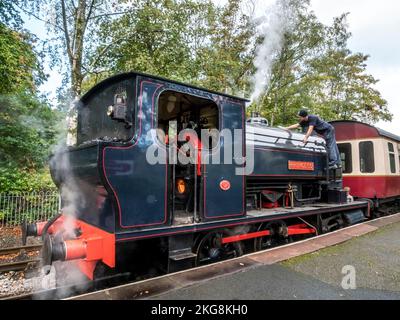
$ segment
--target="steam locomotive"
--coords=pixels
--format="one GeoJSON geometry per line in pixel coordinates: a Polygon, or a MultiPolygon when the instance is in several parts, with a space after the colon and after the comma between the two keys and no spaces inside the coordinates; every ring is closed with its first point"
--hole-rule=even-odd
{"type": "Polygon", "coordinates": [[[151,269],[159,272],[170,272],[211,263],[344,227],[364,220],[371,216],[369,201],[348,201],[348,195],[342,184],[341,169],[329,170],[325,141],[318,137],[311,137],[304,146],[303,135],[276,128],[268,127],[264,119],[256,118],[245,119],[245,99],[141,73],[132,72],[114,76],[96,85],[80,99],[77,108],[77,145],[55,155],[51,163],[51,174],[61,193],[63,210],[50,221],[23,225],[23,237],[42,236],[44,240],[42,255],[44,264],[49,265],[58,260],[70,260],[91,280],[105,275],[126,272],[139,275],[151,269]],[[203,132],[208,133],[205,140],[199,138],[203,132]],[[175,161],[186,157],[192,161],[175,161]],[[219,156],[223,161],[215,161],[219,156]]]}

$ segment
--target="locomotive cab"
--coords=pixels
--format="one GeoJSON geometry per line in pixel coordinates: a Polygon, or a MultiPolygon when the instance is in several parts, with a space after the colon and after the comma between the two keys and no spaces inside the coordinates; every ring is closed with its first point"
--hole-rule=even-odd
{"type": "Polygon", "coordinates": [[[218,133],[214,130],[219,130],[219,113],[217,104],[214,101],[174,91],[164,91],[160,96],[158,102],[158,111],[157,118],[158,138],[160,142],[164,142],[167,149],[168,156],[167,158],[168,164],[171,169],[171,190],[170,201],[172,217],[172,224],[192,223],[200,220],[200,209],[202,165],[201,162],[202,152],[212,149],[218,142],[218,133]],[[203,145],[201,138],[203,132],[210,134],[209,143],[207,145],[203,145]],[[214,132],[214,137],[211,136],[214,132]]]}

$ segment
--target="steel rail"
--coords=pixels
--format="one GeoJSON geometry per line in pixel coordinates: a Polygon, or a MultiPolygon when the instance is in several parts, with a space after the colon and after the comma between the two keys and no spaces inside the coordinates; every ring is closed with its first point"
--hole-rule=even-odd
{"type": "Polygon", "coordinates": [[[20,246],[4,248],[0,248],[0,256],[5,255],[16,253],[17,253],[24,250],[24,251],[28,252],[33,251],[37,251],[41,249],[42,248],[42,244],[38,245],[34,245],[20,246]]]}
{"type": "Polygon", "coordinates": [[[24,270],[31,264],[38,264],[40,261],[40,259],[36,258],[38,259],[33,259],[21,261],[4,263],[0,264],[0,272],[19,271],[24,270]]]}

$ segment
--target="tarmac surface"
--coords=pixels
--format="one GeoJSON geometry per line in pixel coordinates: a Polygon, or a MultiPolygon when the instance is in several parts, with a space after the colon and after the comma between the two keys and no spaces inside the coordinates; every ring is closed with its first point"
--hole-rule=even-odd
{"type": "Polygon", "coordinates": [[[239,272],[198,283],[151,297],[153,299],[183,299],[188,300],[211,299],[247,299],[251,300],[260,299],[338,299],[342,300],[351,299],[400,299],[400,221],[339,244],[280,262],[266,265],[257,265],[239,272]],[[354,267],[355,273],[355,279],[352,284],[355,289],[343,289],[341,285],[344,277],[348,274],[348,269],[342,270],[346,266],[354,267]]]}

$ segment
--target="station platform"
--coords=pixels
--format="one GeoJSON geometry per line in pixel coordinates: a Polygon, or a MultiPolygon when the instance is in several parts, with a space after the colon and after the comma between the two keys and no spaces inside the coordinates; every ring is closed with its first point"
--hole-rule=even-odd
{"type": "Polygon", "coordinates": [[[144,299],[183,300],[218,299],[238,300],[311,299],[400,299],[400,218],[400,213],[370,221],[306,240],[211,265],[167,275],[152,279],[108,289],[72,298],[81,300],[92,299],[144,299]],[[346,272],[342,271],[347,266],[354,268],[355,279],[352,288],[344,289],[342,285],[346,272]]]}

